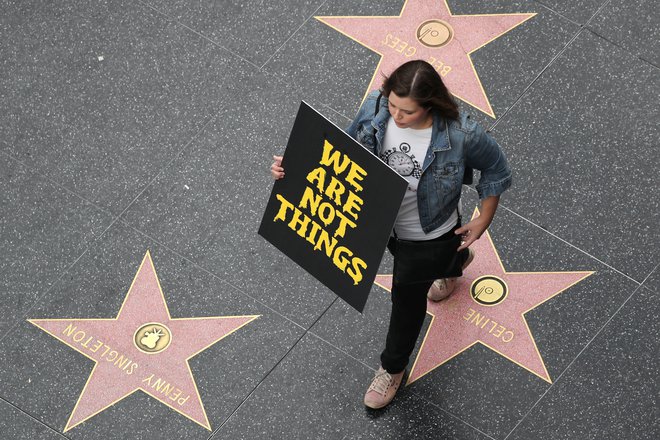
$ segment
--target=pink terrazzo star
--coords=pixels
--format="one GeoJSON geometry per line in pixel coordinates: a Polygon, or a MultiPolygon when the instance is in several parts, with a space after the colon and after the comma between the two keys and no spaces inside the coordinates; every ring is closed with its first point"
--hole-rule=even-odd
{"type": "Polygon", "coordinates": [[[193,421],[210,430],[210,425],[188,363],[189,359],[258,317],[254,315],[242,316],[188,318],[171,318],[149,252],[147,252],[120,309],[116,319],[33,319],[28,321],[94,361],[95,365],[65,427],[65,432],[114,404],[138,390],[143,391],[193,421]]]}
{"type": "Polygon", "coordinates": [[[373,76],[367,93],[380,87],[382,77],[379,73],[388,75],[397,67],[405,62],[416,59],[423,59],[432,64],[441,75],[449,90],[458,98],[491,116],[495,117],[494,113],[470,57],[473,52],[536,15],[528,13],[522,14],[506,14],[452,15],[445,0],[407,0],[399,16],[351,17],[315,17],[320,21],[346,35],[382,56],[379,66],[373,76]]]}
{"type": "MultiPolygon", "coordinates": [[[[447,299],[437,302],[428,301],[427,312],[433,317],[408,379],[408,384],[412,383],[477,343],[482,344],[543,379],[552,382],[524,316],[527,312],[591,275],[594,272],[506,272],[488,232],[482,237],[470,246],[476,253],[475,259],[459,279],[454,293],[447,299]],[[492,292],[501,284],[497,279],[504,282],[506,294],[500,298],[497,292],[491,293],[491,298],[487,298],[488,288],[492,292]]],[[[392,275],[378,275],[375,283],[389,291],[392,285],[392,275]]]]}

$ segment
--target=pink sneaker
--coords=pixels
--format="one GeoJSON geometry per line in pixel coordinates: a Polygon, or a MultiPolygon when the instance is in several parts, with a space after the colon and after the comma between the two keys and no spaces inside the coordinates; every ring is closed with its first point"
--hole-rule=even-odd
{"type": "Polygon", "coordinates": [[[364,405],[373,409],[379,409],[388,405],[393,399],[401,383],[404,373],[404,372],[391,375],[385,370],[381,366],[377,372],[364,398],[364,405]]]}
{"type": "MultiPolygon", "coordinates": [[[[451,278],[440,279],[434,281],[427,294],[428,299],[435,302],[440,301],[448,297],[454,292],[458,278],[453,277],[451,278]]],[[[470,248],[468,248],[468,256],[462,267],[464,271],[473,260],[475,256],[475,252],[470,248]]]]}

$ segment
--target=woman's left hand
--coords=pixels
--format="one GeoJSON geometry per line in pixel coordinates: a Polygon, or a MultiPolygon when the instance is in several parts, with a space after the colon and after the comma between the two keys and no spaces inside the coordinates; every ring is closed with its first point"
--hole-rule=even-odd
{"type": "Polygon", "coordinates": [[[499,201],[500,196],[489,196],[481,201],[481,206],[480,215],[461,227],[456,229],[455,233],[462,236],[463,243],[459,246],[458,251],[468,248],[473,243],[481,237],[493,220],[499,201]]]}
{"type": "Polygon", "coordinates": [[[489,226],[490,221],[482,215],[480,215],[456,230],[454,234],[461,235],[463,241],[457,251],[460,251],[469,247],[474,242],[479,239],[489,226]]]}

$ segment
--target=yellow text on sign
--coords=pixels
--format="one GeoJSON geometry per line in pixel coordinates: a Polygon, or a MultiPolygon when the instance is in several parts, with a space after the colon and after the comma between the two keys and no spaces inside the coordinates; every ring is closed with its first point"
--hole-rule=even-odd
{"type": "Polygon", "coordinates": [[[273,221],[285,221],[288,227],[314,246],[313,250],[324,250],[326,255],[338,269],[350,276],[356,286],[363,279],[362,270],[367,268],[366,262],[345,246],[339,245],[338,238],[344,238],[348,227],[356,229],[358,217],[364,203],[357,193],[363,190],[362,183],[367,175],[366,171],[346,155],[335,149],[331,143],[325,140],[321,159],[318,167],[308,173],[306,179],[311,186],[306,187],[297,207],[280,194],[276,194],[280,207],[273,221]]]}

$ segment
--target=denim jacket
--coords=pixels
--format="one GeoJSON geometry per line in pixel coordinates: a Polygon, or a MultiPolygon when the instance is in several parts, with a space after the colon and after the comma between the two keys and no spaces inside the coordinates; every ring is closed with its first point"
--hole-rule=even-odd
{"type": "MultiPolygon", "coordinates": [[[[431,142],[422,166],[422,173],[417,190],[417,199],[421,225],[424,232],[428,233],[441,226],[457,208],[459,201],[466,167],[480,170],[481,174],[476,188],[481,199],[502,194],[511,185],[512,177],[505,155],[495,140],[478,124],[462,111],[458,120],[446,120],[435,114],[433,120],[431,142]]],[[[387,124],[390,117],[387,97],[381,96],[378,113],[374,115],[379,92],[375,91],[367,96],[354,120],[345,131],[378,157],[381,150],[387,124]]]]}

